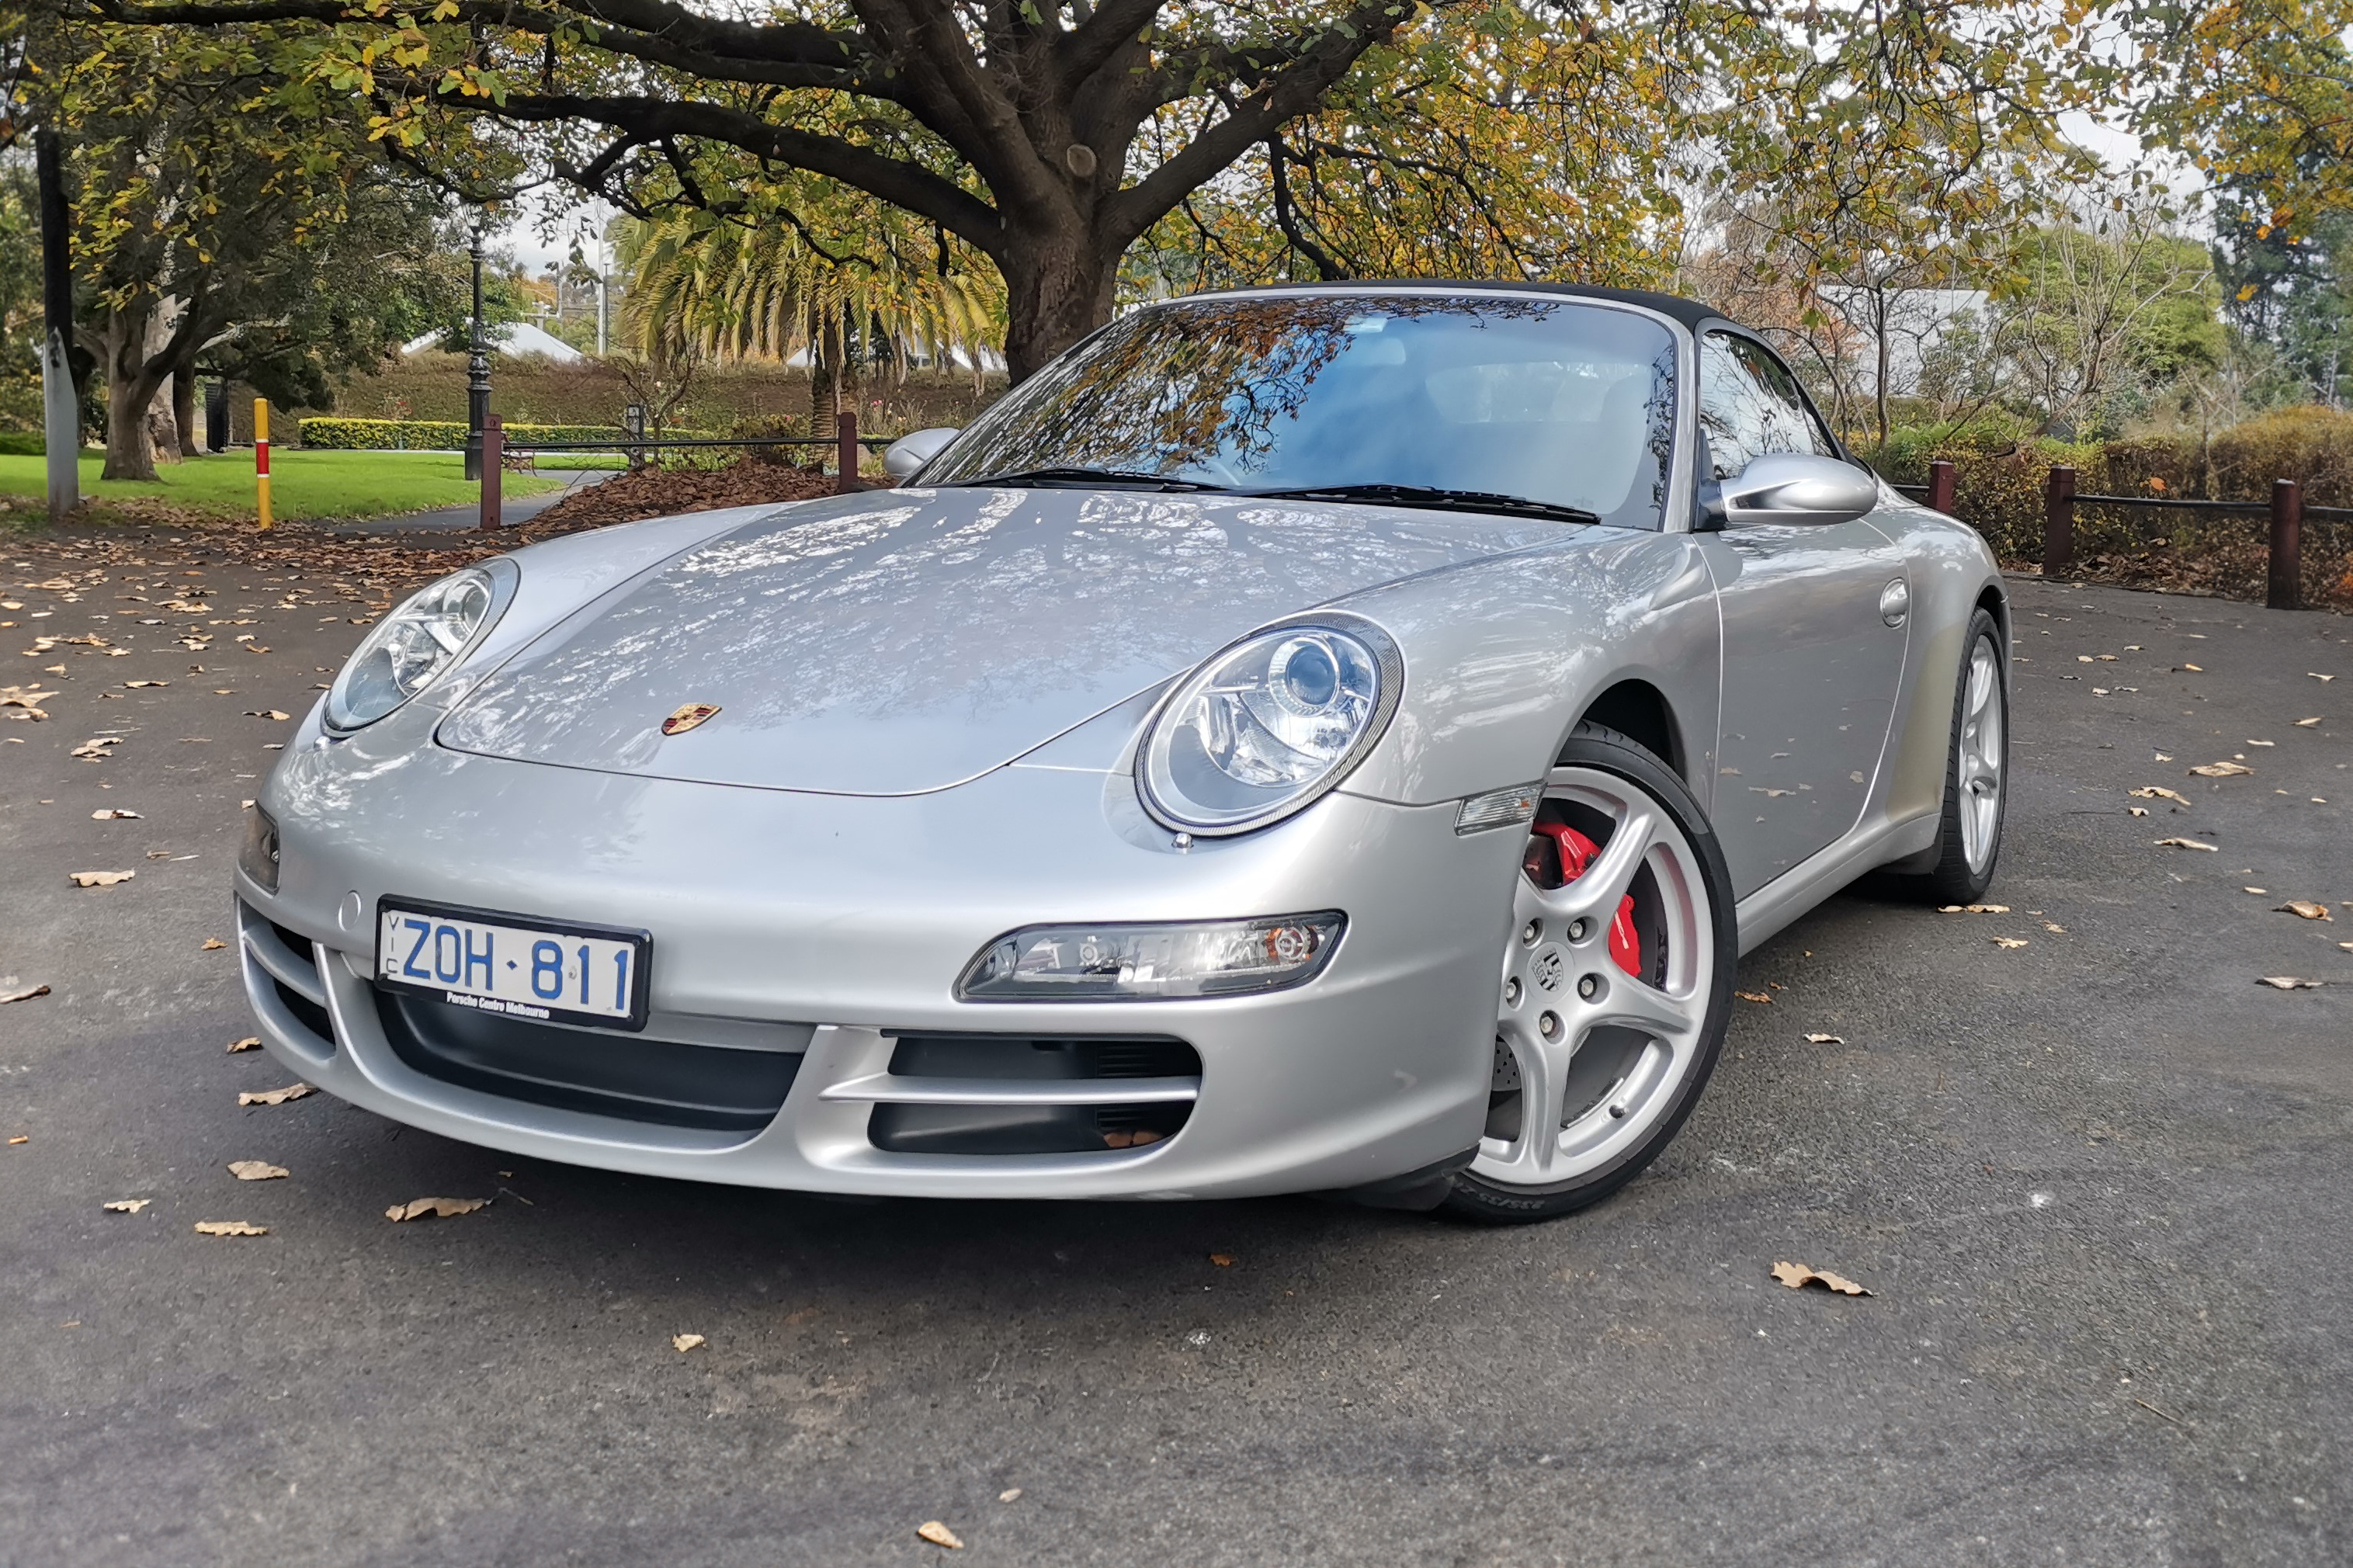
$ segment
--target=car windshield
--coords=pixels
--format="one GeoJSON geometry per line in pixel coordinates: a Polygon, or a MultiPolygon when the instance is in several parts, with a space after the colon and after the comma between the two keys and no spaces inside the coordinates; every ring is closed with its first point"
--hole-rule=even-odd
{"type": "Polygon", "coordinates": [[[1016,482],[1317,493],[1401,505],[1519,501],[1535,510],[1650,530],[1661,528],[1672,446],[1676,350],[1668,330],[1646,315],[1580,301],[1503,296],[1285,295],[1176,301],[1130,313],[1009,393],[922,474],[925,485],[1016,482]]]}
{"type": "Polygon", "coordinates": [[[1250,299],[1188,299],[1128,314],[1013,389],[923,473],[923,484],[1095,483],[1253,492],[1354,492],[1342,498],[1413,506],[1435,500],[1511,500],[1631,528],[1662,526],[1675,411],[1675,341],[1651,317],[1567,299],[1276,294],[1250,299]]]}

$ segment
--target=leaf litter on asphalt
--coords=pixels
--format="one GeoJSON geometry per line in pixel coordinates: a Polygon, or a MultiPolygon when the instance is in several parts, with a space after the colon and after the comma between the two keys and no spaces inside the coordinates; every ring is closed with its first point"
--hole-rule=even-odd
{"type": "Polygon", "coordinates": [[[2192,775],[2214,778],[2251,775],[2256,771],[2249,766],[2233,761],[2221,761],[2190,768],[2188,773],[2192,775]]]}
{"type": "Polygon", "coordinates": [[[144,1198],[106,1201],[100,1205],[104,1211],[135,1215],[152,1204],[153,1200],[144,1198]]]}
{"type": "Polygon", "coordinates": [[[270,1090],[240,1092],[237,1102],[239,1106],[276,1106],[316,1093],[313,1087],[305,1082],[298,1082],[281,1089],[270,1090]]]}
{"type": "Polygon", "coordinates": [[[1992,903],[1973,903],[1966,905],[1957,904],[1939,907],[1938,912],[1952,913],[1956,912],[1977,914],[2006,914],[2011,912],[2010,906],[1992,903]]]}
{"type": "Polygon", "coordinates": [[[0,977],[0,1005],[26,1001],[51,994],[51,987],[45,983],[24,986],[15,975],[0,977]]]}
{"type": "Polygon", "coordinates": [[[1995,945],[2005,950],[2022,948],[2030,944],[2028,939],[2001,936],[1996,936],[1990,939],[1995,945]]]}
{"type": "Polygon", "coordinates": [[[681,1333],[671,1337],[670,1342],[674,1350],[682,1354],[706,1345],[706,1337],[698,1333],[681,1333]]]}
{"type": "Polygon", "coordinates": [[[2185,837],[2176,837],[2153,841],[2158,847],[2166,847],[2189,850],[2213,852],[2219,850],[2219,846],[2185,837]]]}
{"type": "Polygon", "coordinates": [[[291,1173],[287,1168],[259,1160],[243,1160],[229,1163],[226,1168],[241,1182],[263,1181],[288,1177],[291,1173]]]}
{"type": "Polygon", "coordinates": [[[923,1540],[949,1550],[961,1550],[965,1543],[943,1522],[937,1520],[925,1521],[918,1527],[916,1533],[923,1540]]]}
{"type": "Polygon", "coordinates": [[[386,1217],[396,1224],[424,1217],[455,1217],[473,1213],[488,1205],[490,1199],[437,1197],[420,1197],[405,1204],[396,1205],[385,1211],[386,1217]]]}
{"type": "Polygon", "coordinates": [[[1808,1043],[1820,1045],[1830,1044],[1844,1044],[1842,1037],[1834,1034],[1817,1032],[1809,1032],[1802,1037],[1808,1043]]]}
{"type": "Polygon", "coordinates": [[[91,820],[109,820],[141,819],[141,814],[131,810],[117,808],[103,808],[91,812],[91,820]]]}
{"type": "Polygon", "coordinates": [[[2333,921],[2333,917],[2327,904],[2306,900],[2292,900],[2280,906],[2276,906],[2274,912],[2288,912],[2310,921],[2333,921]]]}
{"type": "Polygon", "coordinates": [[[2129,795],[2135,798],[2161,798],[2170,800],[2185,806],[2189,806],[2193,804],[2189,797],[2164,786],[2139,786],[2128,791],[2129,795]]]}
{"type": "Polygon", "coordinates": [[[1874,1293],[1857,1282],[1828,1270],[1819,1270],[1807,1266],[1787,1261],[1776,1261],[1771,1269],[1772,1276],[1789,1289],[1799,1289],[1814,1284],[1825,1289],[1846,1295],[1866,1297],[1874,1293]]]}
{"type": "Polygon", "coordinates": [[[214,1237],[261,1237],[269,1234],[269,1227],[255,1226],[244,1221],[210,1221],[196,1223],[194,1227],[198,1234],[214,1237]]]}
{"type": "Polygon", "coordinates": [[[2258,984],[2283,991],[2319,988],[2327,983],[2319,980],[2282,975],[2260,977],[2258,984]]]}
{"type": "Polygon", "coordinates": [[[80,871],[69,873],[69,879],[77,887],[85,889],[111,887],[133,879],[136,873],[133,869],[80,871]]]}
{"type": "Polygon", "coordinates": [[[262,1043],[259,1037],[245,1037],[230,1042],[227,1047],[227,1053],[235,1054],[259,1048],[262,1043]]]}

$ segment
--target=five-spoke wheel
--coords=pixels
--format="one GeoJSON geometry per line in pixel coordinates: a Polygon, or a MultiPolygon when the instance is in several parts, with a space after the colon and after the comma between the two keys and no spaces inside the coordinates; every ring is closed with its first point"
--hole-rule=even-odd
{"type": "Polygon", "coordinates": [[[1630,1179],[1672,1136],[1712,1069],[1723,1032],[1735,948],[1723,860],[1698,807],[1671,768],[1621,735],[1587,726],[1547,780],[1514,879],[1512,928],[1503,959],[1489,1115],[1476,1160],[1455,1182],[1453,1206],[1488,1218],[1533,1219],[1586,1205],[1630,1179]]]}

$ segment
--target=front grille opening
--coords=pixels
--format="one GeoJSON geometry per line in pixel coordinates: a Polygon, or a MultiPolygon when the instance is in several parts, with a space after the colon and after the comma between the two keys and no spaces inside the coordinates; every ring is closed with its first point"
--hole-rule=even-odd
{"type": "Polygon", "coordinates": [[[303,960],[307,963],[315,963],[315,950],[312,939],[264,917],[263,922],[290,952],[303,960]]]}
{"type": "Polygon", "coordinates": [[[667,1126],[752,1133],[766,1126],[779,1110],[802,1062],[802,1053],[701,1046],[593,1031],[491,1015],[409,994],[375,988],[378,1016],[393,1051],[412,1068],[443,1081],[531,1103],[667,1126]]]}
{"type": "MultiPolygon", "coordinates": [[[[875,1107],[869,1123],[869,1139],[878,1150],[907,1153],[998,1155],[1103,1152],[1145,1147],[1175,1135],[1190,1117],[1191,1101],[1092,1105],[884,1104],[875,1107]]],[[[993,1036],[902,1036],[894,1047],[889,1068],[893,1077],[1030,1080],[1088,1080],[1200,1077],[1199,1055],[1188,1045],[1173,1039],[1111,1037],[1070,1038],[993,1036]]]]}
{"type": "Polygon", "coordinates": [[[334,1037],[331,1016],[326,1009],[274,977],[269,977],[276,997],[290,1015],[303,1025],[331,1049],[333,1046],[334,1037]]]}

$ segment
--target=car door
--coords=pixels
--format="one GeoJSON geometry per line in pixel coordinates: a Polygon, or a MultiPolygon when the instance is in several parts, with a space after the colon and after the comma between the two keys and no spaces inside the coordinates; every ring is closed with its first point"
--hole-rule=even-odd
{"type": "MultiPolygon", "coordinates": [[[[1858,822],[1880,763],[1903,675],[1908,635],[1908,584],[1899,548],[1866,518],[1827,526],[1736,521],[1698,537],[1715,580],[1722,617],[1723,679],[1713,814],[1738,896],[1745,897],[1845,835],[1858,822]]],[[[1789,372],[1760,341],[1720,328],[1700,335],[1698,399],[1704,479],[1732,479],[1755,458],[1776,451],[1840,455],[1789,372]]]]}

